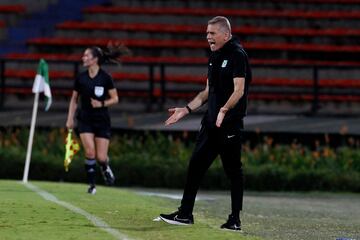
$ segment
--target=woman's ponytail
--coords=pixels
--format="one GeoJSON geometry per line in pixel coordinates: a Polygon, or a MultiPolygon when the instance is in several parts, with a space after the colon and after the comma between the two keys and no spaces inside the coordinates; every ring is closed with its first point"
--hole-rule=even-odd
{"type": "Polygon", "coordinates": [[[104,63],[110,63],[108,62],[117,63],[121,63],[120,58],[125,55],[129,55],[132,53],[131,52],[127,47],[122,44],[117,44],[119,43],[114,44],[111,42],[109,42],[106,49],[102,50],[100,47],[94,46],[90,48],[91,51],[93,56],[98,58],[98,64],[101,65],[104,63]]]}

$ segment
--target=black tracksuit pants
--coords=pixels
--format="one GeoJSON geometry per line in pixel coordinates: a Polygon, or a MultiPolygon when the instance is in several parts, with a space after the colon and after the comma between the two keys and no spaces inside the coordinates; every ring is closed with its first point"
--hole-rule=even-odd
{"type": "Polygon", "coordinates": [[[231,183],[231,198],[232,214],[238,217],[243,204],[243,173],[241,159],[241,139],[242,130],[238,128],[232,128],[228,129],[220,128],[209,128],[203,125],[198,135],[196,145],[188,166],[188,172],[182,200],[181,203],[181,211],[186,214],[190,214],[192,213],[196,196],[198,190],[202,179],[207,170],[219,154],[220,156],[224,170],[231,183]]]}

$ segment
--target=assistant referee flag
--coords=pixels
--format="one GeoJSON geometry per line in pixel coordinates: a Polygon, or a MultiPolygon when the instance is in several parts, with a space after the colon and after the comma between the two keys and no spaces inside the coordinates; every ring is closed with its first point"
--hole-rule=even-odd
{"type": "Polygon", "coordinates": [[[46,97],[46,103],[45,112],[49,109],[52,102],[52,96],[50,86],[48,69],[48,65],[44,59],[40,59],[40,60],[34,82],[32,92],[35,93],[39,93],[43,92],[46,97]]]}

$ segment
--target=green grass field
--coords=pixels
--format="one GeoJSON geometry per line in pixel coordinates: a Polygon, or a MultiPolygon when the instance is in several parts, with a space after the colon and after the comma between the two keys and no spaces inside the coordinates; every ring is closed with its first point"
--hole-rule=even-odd
{"type": "MultiPolygon", "coordinates": [[[[199,192],[203,195],[210,196],[211,200],[203,200],[197,201],[194,214],[195,222],[194,226],[173,226],[151,220],[162,212],[172,212],[178,205],[180,200],[173,200],[166,198],[141,195],[134,189],[126,189],[99,187],[97,194],[93,196],[85,193],[86,186],[82,184],[30,182],[51,194],[61,201],[66,202],[82,209],[106,222],[109,226],[125,235],[130,239],[298,239],[336,239],[341,237],[360,239],[360,194],[328,193],[246,193],[244,201],[244,210],[242,214],[243,228],[243,233],[230,232],[219,229],[219,225],[223,223],[227,215],[230,204],[228,194],[223,192],[199,192]]],[[[117,239],[105,231],[93,225],[90,221],[83,216],[53,202],[48,201],[35,192],[29,189],[20,182],[10,181],[0,181],[0,240],[58,239],[65,240],[117,239]]]]}

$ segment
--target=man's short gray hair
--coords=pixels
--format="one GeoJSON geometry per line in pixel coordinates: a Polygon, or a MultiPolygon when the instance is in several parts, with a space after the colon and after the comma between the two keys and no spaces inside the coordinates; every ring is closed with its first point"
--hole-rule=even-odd
{"type": "Polygon", "coordinates": [[[210,25],[219,24],[220,28],[225,32],[229,32],[231,35],[231,26],[229,21],[226,17],[222,16],[217,16],[213,18],[208,21],[208,25],[210,25]]]}

